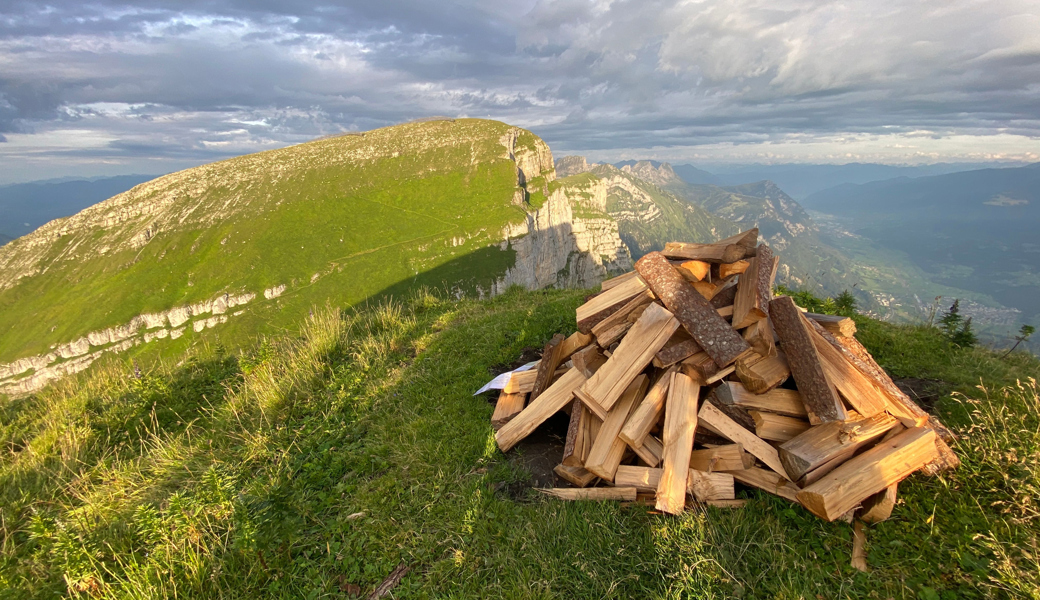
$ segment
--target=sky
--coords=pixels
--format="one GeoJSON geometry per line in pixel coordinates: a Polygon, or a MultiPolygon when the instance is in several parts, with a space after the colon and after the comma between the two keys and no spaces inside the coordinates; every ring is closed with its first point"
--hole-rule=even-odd
{"type": "Polygon", "coordinates": [[[470,1],[386,0],[315,3],[293,0],[210,0],[122,2],[0,0],[0,184],[52,177],[166,172],[227,157],[293,144],[344,131],[366,130],[428,116],[493,118],[531,129],[549,143],[555,155],[582,154],[596,161],[650,158],[678,163],[846,163],[929,164],[939,162],[1040,161],[1040,1],[970,0],[790,0],[470,1]]]}

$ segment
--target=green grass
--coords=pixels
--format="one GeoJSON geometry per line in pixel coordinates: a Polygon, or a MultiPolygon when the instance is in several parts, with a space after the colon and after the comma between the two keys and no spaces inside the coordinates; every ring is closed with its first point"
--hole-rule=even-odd
{"type": "Polygon", "coordinates": [[[900,486],[901,501],[891,519],[868,530],[870,574],[850,568],[851,527],[825,523],[782,500],[754,491],[746,508],[665,517],[633,505],[555,502],[522,490],[528,474],[496,449],[489,421],[492,404],[470,394],[489,377],[489,366],[514,360],[525,347],[539,347],[555,332],[572,330],[583,291],[512,292],[488,301],[446,301],[424,291],[365,310],[317,309],[293,335],[262,338],[240,354],[213,347],[198,349],[177,363],[158,363],[136,376],[132,365],[116,361],[31,397],[0,402],[0,598],[110,597],[287,598],[349,597],[349,591],[369,592],[400,562],[411,566],[394,597],[623,598],[937,598],[1040,597],[1037,554],[1040,434],[1037,360],[1021,352],[1002,362],[984,350],[958,351],[931,331],[858,319],[861,339],[894,374],[944,380],[950,391],[938,405],[944,420],[965,435],[957,449],[965,464],[956,472],[935,478],[915,476],[900,486]]]}
{"type": "MultiPolygon", "coordinates": [[[[262,290],[282,284],[304,298],[302,310],[329,297],[344,305],[359,302],[437,268],[475,258],[464,270],[472,275],[458,281],[465,289],[488,286],[512,264],[512,251],[488,261],[482,252],[501,241],[502,227],[525,219],[524,209],[511,203],[516,186],[516,170],[499,139],[510,127],[500,122],[467,119],[409,124],[369,132],[364,136],[344,136],[232,159],[161,178],[138,193],[137,204],[161,198],[169,202],[161,211],[108,226],[87,227],[46,241],[44,270],[0,292],[0,362],[46,352],[52,344],[69,342],[89,332],[129,322],[134,316],[215,298],[222,293],[255,292],[263,303],[262,290]],[[157,232],[142,248],[118,247],[148,225],[157,232]],[[312,295],[311,277],[323,276],[323,295],[312,295]],[[72,252],[74,260],[59,258],[72,252]]],[[[259,321],[283,328],[306,312],[286,311],[284,306],[259,321]]],[[[530,150],[537,142],[532,133],[522,132],[520,148],[530,150]]],[[[32,255],[16,242],[0,250],[32,255]]]]}

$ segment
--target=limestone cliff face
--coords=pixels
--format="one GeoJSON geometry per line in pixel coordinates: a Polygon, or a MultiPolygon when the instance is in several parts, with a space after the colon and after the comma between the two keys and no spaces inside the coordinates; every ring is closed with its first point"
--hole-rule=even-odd
{"type": "Polygon", "coordinates": [[[584,173],[588,172],[591,168],[585,157],[573,155],[571,156],[566,156],[556,160],[555,164],[557,176],[562,178],[584,173]]]}
{"type": "MultiPolygon", "coordinates": [[[[619,235],[617,222],[606,213],[607,186],[599,179],[577,183],[562,183],[552,191],[542,207],[528,213],[526,222],[506,228],[501,248],[510,248],[517,253],[514,265],[494,286],[493,293],[501,293],[511,285],[520,285],[529,289],[549,287],[591,287],[605,278],[632,269],[632,259],[619,235]]],[[[548,164],[552,165],[552,156],[548,154],[548,164]]]]}

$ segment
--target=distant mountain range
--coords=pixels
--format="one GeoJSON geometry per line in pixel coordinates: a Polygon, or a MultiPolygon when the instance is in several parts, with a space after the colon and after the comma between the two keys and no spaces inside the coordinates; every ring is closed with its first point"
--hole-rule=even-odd
{"type": "Polygon", "coordinates": [[[815,193],[804,200],[805,207],[833,216],[836,224],[850,234],[873,241],[874,245],[901,252],[935,283],[966,290],[988,297],[995,304],[1021,310],[1021,322],[1036,323],[1040,318],[1040,163],[1017,168],[984,169],[920,178],[900,178],[857,185],[846,184],[815,193]]]}

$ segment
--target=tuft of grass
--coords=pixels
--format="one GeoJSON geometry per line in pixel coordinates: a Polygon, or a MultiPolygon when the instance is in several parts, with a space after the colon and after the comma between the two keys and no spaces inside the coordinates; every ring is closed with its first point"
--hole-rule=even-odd
{"type": "Polygon", "coordinates": [[[825,523],[780,498],[750,491],[745,509],[690,512],[677,519],[614,503],[562,502],[521,491],[530,474],[496,448],[489,422],[493,404],[470,394],[489,377],[489,367],[514,360],[524,348],[541,346],[556,332],[571,331],[584,291],[513,291],[488,301],[450,300],[428,290],[359,309],[318,308],[294,334],[260,338],[246,351],[231,353],[212,346],[137,375],[132,365],[117,361],[30,398],[0,401],[0,598],[347,597],[359,588],[366,595],[400,563],[413,567],[394,591],[395,597],[752,598],[949,598],[1040,597],[1037,562],[1037,475],[1040,435],[1037,361],[1024,355],[1006,363],[980,351],[959,351],[921,328],[898,327],[858,318],[862,340],[897,375],[941,379],[949,384],[937,410],[963,436],[957,448],[964,464],[960,470],[934,478],[913,477],[903,484],[893,518],[868,530],[870,574],[850,568],[851,527],[825,523]]]}

